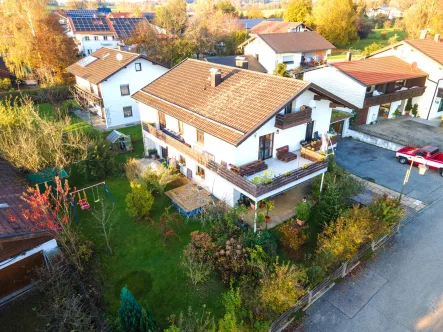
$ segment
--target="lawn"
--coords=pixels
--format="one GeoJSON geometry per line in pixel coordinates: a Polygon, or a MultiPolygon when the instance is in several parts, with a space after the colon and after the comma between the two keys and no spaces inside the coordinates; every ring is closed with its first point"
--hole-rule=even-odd
{"type": "MultiPolygon", "coordinates": [[[[189,306],[198,309],[204,304],[218,318],[221,314],[221,295],[226,289],[215,276],[207,283],[201,286],[194,287],[180,266],[180,258],[183,248],[190,241],[190,232],[201,229],[201,225],[196,222],[184,222],[178,233],[178,238],[171,240],[167,246],[163,246],[159,231],[147,223],[137,223],[128,216],[125,210],[125,197],[130,190],[128,181],[123,174],[105,179],[116,204],[116,209],[119,214],[119,221],[111,236],[111,244],[115,256],[110,256],[105,244],[104,240],[93,226],[89,211],[83,211],[79,215],[79,227],[85,238],[94,242],[95,259],[94,263],[96,275],[101,279],[103,286],[103,295],[109,319],[116,319],[119,305],[119,294],[122,287],[126,285],[141,304],[148,305],[157,321],[164,326],[167,317],[172,314],[177,314],[181,311],[186,311],[189,306]]],[[[117,160],[122,163],[129,157],[143,157],[143,143],[140,125],[118,130],[135,138],[134,152],[118,155],[117,160]]],[[[153,218],[158,218],[170,204],[166,196],[156,198],[152,213],[153,218]]],[[[80,188],[91,184],[74,168],[70,178],[70,185],[80,188]]],[[[86,193],[92,199],[92,192],[86,193]]]]}
{"type": "Polygon", "coordinates": [[[388,46],[388,39],[397,34],[398,38],[398,42],[406,38],[406,33],[402,30],[391,28],[389,29],[374,29],[372,34],[371,34],[365,39],[361,39],[349,45],[341,46],[337,46],[337,49],[333,50],[331,55],[327,59],[335,60],[344,59],[345,57],[345,53],[350,49],[352,50],[363,51],[365,47],[375,42],[381,44],[383,47],[388,46]],[[387,36],[386,40],[381,38],[381,34],[382,30],[387,32],[387,36]]]}

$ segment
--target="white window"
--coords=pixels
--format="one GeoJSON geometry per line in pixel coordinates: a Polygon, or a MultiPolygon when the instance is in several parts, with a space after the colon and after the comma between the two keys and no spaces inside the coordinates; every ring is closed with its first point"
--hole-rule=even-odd
{"type": "Polygon", "coordinates": [[[294,64],[293,56],[283,56],[283,63],[286,64],[294,64]]]}
{"type": "Polygon", "coordinates": [[[92,49],[87,49],[87,53],[88,55],[92,53],[92,49]]]}
{"type": "Polygon", "coordinates": [[[123,107],[123,113],[125,118],[130,117],[134,116],[133,115],[132,110],[132,106],[126,106],[128,107],[123,107]]]}
{"type": "Polygon", "coordinates": [[[99,37],[98,36],[94,36],[94,40],[97,40],[95,41],[99,40],[99,37]]]}
{"type": "Polygon", "coordinates": [[[105,40],[108,40],[108,36],[103,36],[104,41],[105,40]]]}
{"type": "Polygon", "coordinates": [[[120,85],[120,88],[121,96],[125,96],[130,95],[129,84],[124,84],[126,85],[120,85]]]}
{"type": "Polygon", "coordinates": [[[89,36],[85,36],[84,40],[85,38],[85,41],[89,41],[90,40],[89,36]]]}
{"type": "Polygon", "coordinates": [[[135,69],[138,73],[138,71],[142,71],[141,63],[135,63],[135,69]]]}

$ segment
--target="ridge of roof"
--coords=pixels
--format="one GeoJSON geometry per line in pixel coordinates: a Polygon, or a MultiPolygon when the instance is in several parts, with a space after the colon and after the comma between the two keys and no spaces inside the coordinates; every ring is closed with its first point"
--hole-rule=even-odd
{"type": "Polygon", "coordinates": [[[261,38],[267,45],[277,53],[288,53],[304,51],[311,51],[329,49],[335,49],[336,47],[325,38],[319,34],[315,31],[305,31],[303,32],[291,32],[271,33],[257,34],[257,37],[261,38]],[[314,43],[312,46],[305,45],[301,46],[298,41],[294,40],[302,36],[308,38],[301,38],[306,40],[308,44],[310,43],[314,43]],[[287,48],[291,42],[296,43],[297,46],[293,48],[287,48]],[[319,43],[324,43],[320,46],[314,45],[315,44],[321,44],[319,43]],[[317,40],[312,40],[313,35],[317,40]],[[283,38],[283,40],[279,40],[276,38],[283,38]],[[292,40],[288,40],[290,37],[292,40]]]}

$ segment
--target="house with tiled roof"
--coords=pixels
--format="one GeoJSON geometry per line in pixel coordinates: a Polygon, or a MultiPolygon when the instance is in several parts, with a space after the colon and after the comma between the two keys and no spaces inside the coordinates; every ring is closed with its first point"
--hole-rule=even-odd
{"type": "Polygon", "coordinates": [[[52,254],[58,250],[56,241],[53,235],[43,230],[35,230],[36,226],[30,219],[23,216],[22,209],[30,208],[21,197],[28,187],[28,186],[22,174],[6,161],[0,158],[0,270],[0,306],[4,303],[24,293],[35,285],[36,279],[35,268],[44,266],[48,256],[52,254]]]}
{"type": "Polygon", "coordinates": [[[258,24],[249,30],[249,34],[252,35],[265,34],[274,33],[297,32],[311,31],[313,30],[302,22],[268,21],[263,21],[258,24]]]}
{"type": "Polygon", "coordinates": [[[211,192],[214,196],[232,206],[245,196],[257,204],[260,200],[275,196],[325,172],[327,168],[327,161],[324,155],[303,148],[302,144],[318,139],[328,131],[333,106],[353,107],[348,103],[312,83],[198,60],[187,59],[131,96],[139,103],[145,150],[156,149],[161,157],[175,161],[183,174],[211,192]]]}
{"type": "Polygon", "coordinates": [[[384,57],[364,59],[355,61],[337,62],[324,67],[309,71],[304,74],[304,79],[314,83],[354,105],[357,113],[355,125],[375,123],[379,117],[392,118],[403,112],[408,99],[415,103],[427,90],[425,83],[428,75],[425,71],[395,56],[388,56],[384,57]]]}
{"type": "Polygon", "coordinates": [[[434,119],[443,117],[443,41],[438,33],[433,37],[429,37],[427,30],[422,30],[420,39],[403,41],[380,50],[370,55],[370,58],[378,58],[394,56],[409,64],[419,68],[428,74],[424,85],[426,88],[425,93],[418,97],[414,98],[414,103],[417,103],[420,117],[424,119],[434,119]]]}
{"type": "Polygon", "coordinates": [[[314,31],[305,31],[299,32],[265,33],[253,35],[247,40],[239,46],[243,50],[245,55],[253,55],[266,69],[268,73],[272,74],[276,68],[278,64],[282,63],[286,64],[288,70],[295,70],[301,67],[307,68],[317,66],[326,63],[328,56],[335,47],[323,37],[314,31]]]}
{"type": "Polygon", "coordinates": [[[68,67],[66,70],[73,75],[75,75],[76,83],[75,88],[79,97],[83,100],[82,104],[91,112],[101,117],[108,128],[112,128],[139,123],[140,117],[137,103],[129,96],[145,86],[166,72],[167,68],[143,55],[114,49],[106,47],[103,47],[68,67]]]}

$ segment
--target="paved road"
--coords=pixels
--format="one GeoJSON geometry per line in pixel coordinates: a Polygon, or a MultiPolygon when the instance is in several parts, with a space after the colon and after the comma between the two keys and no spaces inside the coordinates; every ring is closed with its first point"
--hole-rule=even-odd
{"type": "MultiPolygon", "coordinates": [[[[411,176],[406,192],[410,195],[419,198],[427,197],[433,203],[413,217],[387,245],[368,263],[354,271],[317,301],[307,310],[301,330],[308,332],[413,332],[443,331],[443,248],[443,214],[441,210],[443,203],[443,179],[436,172],[428,171],[424,177],[419,177],[415,172],[411,176]]],[[[337,153],[337,161],[348,170],[362,177],[372,177],[378,183],[399,191],[406,168],[394,160],[392,152],[351,140],[344,140],[339,145],[337,153]]]]}
{"type": "MultiPolygon", "coordinates": [[[[337,163],[353,174],[363,177],[374,179],[376,183],[396,191],[400,191],[407,168],[407,166],[398,163],[394,152],[351,139],[342,139],[337,146],[336,156],[337,163]]],[[[406,186],[404,193],[409,196],[423,201],[429,203],[443,196],[443,179],[436,170],[428,170],[424,176],[420,176],[417,169],[414,169],[406,186]]]]}
{"type": "Polygon", "coordinates": [[[443,331],[443,259],[441,254],[443,250],[443,215],[441,211],[443,200],[436,202],[413,218],[375,258],[365,266],[354,274],[349,275],[310,307],[304,320],[303,327],[306,332],[372,332],[443,331]]]}

